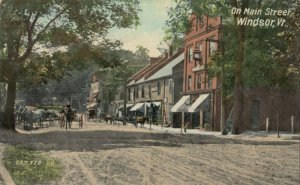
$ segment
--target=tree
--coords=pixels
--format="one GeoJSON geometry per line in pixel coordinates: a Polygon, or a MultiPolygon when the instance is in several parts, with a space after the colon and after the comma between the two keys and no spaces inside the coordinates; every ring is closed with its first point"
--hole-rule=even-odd
{"type": "Polygon", "coordinates": [[[16,94],[17,82],[24,78],[29,77],[32,71],[37,68],[38,80],[44,81],[51,77],[60,77],[64,73],[62,69],[70,69],[71,63],[76,63],[75,67],[79,68],[85,65],[84,61],[92,61],[97,62],[104,66],[118,65],[111,63],[113,56],[109,55],[111,50],[105,48],[114,48],[119,42],[112,42],[106,39],[106,35],[109,29],[115,26],[120,28],[136,26],[138,23],[138,0],[32,0],[3,0],[0,6],[0,22],[2,26],[0,28],[0,48],[4,55],[0,57],[1,80],[8,84],[6,105],[5,110],[4,128],[12,130],[15,130],[14,117],[14,105],[16,94]],[[59,73],[55,73],[53,69],[58,69],[59,73]],[[93,44],[97,42],[98,48],[93,44]],[[51,49],[52,53],[47,52],[51,49]]]}
{"type": "Polygon", "coordinates": [[[134,54],[135,54],[137,58],[140,62],[144,62],[145,63],[149,62],[149,49],[148,49],[144,47],[139,45],[138,47],[137,45],[137,48],[134,54]]]}
{"type": "Polygon", "coordinates": [[[104,97],[100,97],[102,104],[104,110],[108,112],[108,106],[113,100],[118,99],[123,99],[125,95],[124,89],[124,85],[126,84],[128,78],[144,67],[148,64],[147,62],[149,58],[148,49],[141,47],[143,46],[138,46],[136,51],[134,52],[127,50],[116,50],[115,53],[122,61],[120,65],[116,67],[98,71],[97,76],[98,74],[102,87],[100,88],[105,89],[102,95],[104,97]]]}
{"type": "MultiPolygon", "coordinates": [[[[283,85],[289,81],[286,74],[289,68],[275,55],[286,56],[290,47],[287,43],[288,39],[284,39],[279,36],[286,32],[286,27],[264,28],[253,28],[237,24],[237,19],[249,16],[244,14],[245,8],[260,9],[265,10],[266,8],[281,9],[286,9],[290,8],[294,10],[299,7],[294,0],[284,1],[279,1],[261,0],[257,1],[241,0],[194,0],[177,0],[176,8],[170,10],[172,15],[167,24],[169,26],[168,30],[172,30],[176,33],[171,39],[177,38],[178,32],[183,31],[188,32],[189,27],[184,27],[184,29],[174,29],[177,25],[181,25],[187,21],[192,11],[200,19],[204,16],[212,16],[221,15],[224,23],[222,28],[223,32],[222,37],[219,43],[226,51],[217,53],[213,58],[213,62],[210,67],[211,72],[211,76],[215,76],[220,75],[221,71],[224,70],[223,83],[223,87],[228,96],[232,93],[233,105],[233,132],[237,134],[241,132],[240,127],[243,123],[242,112],[243,114],[243,88],[255,85],[260,86],[273,87],[279,84],[283,85]],[[232,15],[230,12],[232,8],[237,8],[241,9],[241,13],[232,15]],[[175,22],[179,21],[183,23],[175,22]]],[[[296,26],[291,30],[292,34],[298,33],[299,27],[296,26]]],[[[254,15],[253,18],[267,18],[263,15],[254,15]]],[[[270,18],[279,18],[275,15],[267,17],[270,18]]],[[[286,25],[291,29],[292,22],[286,25]]],[[[289,61],[285,64],[291,64],[289,61]]],[[[289,15],[288,18],[294,17],[289,15]]],[[[283,34],[287,36],[291,34],[283,34]]]]}

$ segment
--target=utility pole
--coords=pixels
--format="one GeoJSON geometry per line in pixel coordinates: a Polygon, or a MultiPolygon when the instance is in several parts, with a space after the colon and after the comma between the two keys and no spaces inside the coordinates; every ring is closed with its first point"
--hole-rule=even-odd
{"type": "Polygon", "coordinates": [[[126,103],[127,94],[126,83],[125,71],[122,72],[124,72],[123,76],[124,80],[123,78],[124,82],[124,100],[123,109],[124,107],[123,114],[123,125],[126,125],[126,120],[125,120],[127,113],[127,109],[126,105],[127,101],[126,103]]]}

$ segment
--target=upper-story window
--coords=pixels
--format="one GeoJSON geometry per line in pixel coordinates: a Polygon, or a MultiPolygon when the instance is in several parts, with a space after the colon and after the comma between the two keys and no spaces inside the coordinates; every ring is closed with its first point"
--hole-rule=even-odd
{"type": "Polygon", "coordinates": [[[127,94],[128,92],[127,97],[130,102],[131,100],[132,102],[131,95],[131,90],[132,89],[128,88],[128,90],[127,94]]]}
{"type": "Polygon", "coordinates": [[[217,49],[217,43],[215,42],[211,42],[213,41],[209,42],[209,56],[211,56],[217,49]]]}
{"type": "Polygon", "coordinates": [[[139,86],[137,86],[136,89],[136,98],[139,98],[139,86]]]}
{"type": "Polygon", "coordinates": [[[192,62],[193,56],[193,49],[192,45],[190,46],[188,46],[187,51],[188,51],[187,56],[187,58],[188,62],[192,62]]]}
{"type": "Polygon", "coordinates": [[[144,98],[145,96],[144,86],[142,86],[141,89],[141,97],[144,98]]]}
{"type": "Polygon", "coordinates": [[[136,98],[136,88],[133,88],[133,96],[132,100],[134,101],[136,98]]]}
{"type": "Polygon", "coordinates": [[[188,90],[191,90],[192,84],[192,77],[190,76],[188,76],[188,90]]]}
{"type": "Polygon", "coordinates": [[[207,88],[210,89],[212,88],[212,81],[213,80],[209,79],[207,81],[207,88]]]}
{"type": "Polygon", "coordinates": [[[160,82],[158,82],[157,85],[157,94],[160,95],[161,87],[160,82]]]}
{"type": "MultiPolygon", "coordinates": [[[[196,49],[200,50],[202,56],[202,41],[198,42],[196,44],[196,49]]],[[[195,60],[195,66],[199,65],[199,61],[195,60]]],[[[203,59],[202,58],[202,60],[203,60],[203,59]]]]}
{"type": "Polygon", "coordinates": [[[201,89],[201,75],[199,72],[196,76],[196,85],[197,89],[201,89]]]}
{"type": "Polygon", "coordinates": [[[173,93],[173,88],[174,84],[173,86],[173,80],[171,79],[169,79],[169,93],[173,93]]]}
{"type": "Polygon", "coordinates": [[[150,99],[151,97],[151,84],[149,84],[148,89],[148,95],[150,99]]]}

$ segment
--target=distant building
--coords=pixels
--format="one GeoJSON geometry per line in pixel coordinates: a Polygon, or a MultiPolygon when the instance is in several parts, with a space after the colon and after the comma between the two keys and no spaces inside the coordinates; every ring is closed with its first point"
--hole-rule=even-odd
{"type": "MultiPolygon", "coordinates": [[[[152,118],[152,122],[160,122],[158,123],[172,124],[172,119],[171,108],[174,104],[174,91],[180,91],[180,89],[174,89],[173,70],[180,65],[183,67],[184,54],[182,49],[180,49],[174,55],[166,53],[164,57],[160,58],[152,58],[148,66],[147,66],[138,72],[129,79],[129,83],[127,83],[127,104],[132,105],[129,111],[128,117],[129,116],[133,117],[138,116],[144,116],[152,118]]],[[[178,75],[182,75],[182,73],[178,75]]]]}
{"type": "Polygon", "coordinates": [[[100,100],[100,82],[99,75],[96,74],[99,72],[95,72],[90,75],[90,87],[89,94],[87,100],[87,104],[86,106],[87,110],[95,113],[97,111],[97,107],[99,110],[98,104],[99,106],[100,100]]]}

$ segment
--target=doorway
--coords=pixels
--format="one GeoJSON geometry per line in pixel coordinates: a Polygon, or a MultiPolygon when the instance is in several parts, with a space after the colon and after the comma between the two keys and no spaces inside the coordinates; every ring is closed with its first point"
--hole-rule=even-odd
{"type": "Polygon", "coordinates": [[[252,100],[251,105],[250,114],[250,118],[251,130],[259,130],[260,124],[260,100],[252,100]]]}

